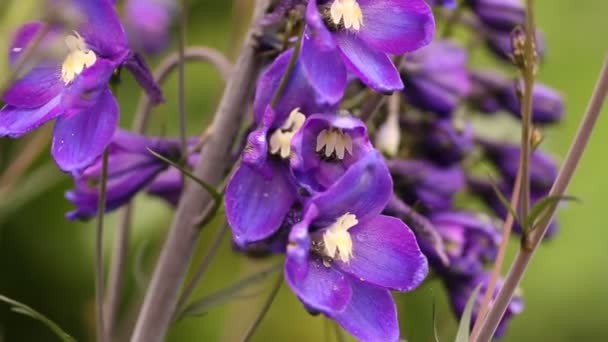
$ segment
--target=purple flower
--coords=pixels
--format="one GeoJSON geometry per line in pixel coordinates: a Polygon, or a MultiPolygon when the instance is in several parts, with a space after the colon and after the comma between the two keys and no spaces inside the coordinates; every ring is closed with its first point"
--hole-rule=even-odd
{"type": "Polygon", "coordinates": [[[434,6],[436,5],[438,6],[442,6],[451,9],[453,9],[457,7],[457,1],[455,0],[427,0],[428,3],[434,6]]]}
{"type": "Polygon", "coordinates": [[[372,341],[396,341],[400,337],[395,305],[390,294],[389,290],[406,291],[414,289],[424,280],[428,270],[428,265],[416,242],[414,235],[401,220],[380,214],[391,196],[392,186],[390,175],[379,153],[372,150],[354,165],[331,187],[325,191],[314,195],[306,204],[302,221],[295,225],[290,233],[285,272],[286,281],[298,297],[310,310],[322,313],[335,320],[358,339],[372,341]]]}
{"type": "Polygon", "coordinates": [[[168,46],[170,35],[170,26],[177,10],[177,6],[174,0],[128,0],[125,5],[125,26],[131,47],[138,51],[153,54],[158,53],[168,46]]]}
{"type": "MultiPolygon", "coordinates": [[[[106,211],[112,211],[126,204],[139,192],[151,184],[155,183],[157,179],[168,172],[176,173],[179,179],[179,171],[173,168],[169,169],[167,164],[150,153],[150,149],[172,160],[179,159],[180,151],[180,145],[178,139],[170,139],[152,138],[134,134],[121,130],[117,130],[109,146],[106,211]]],[[[67,192],[66,197],[78,208],[67,215],[70,220],[87,219],[97,214],[99,198],[99,186],[102,169],[102,161],[99,157],[96,162],[75,176],[75,189],[67,192]]]]}
{"type": "Polygon", "coordinates": [[[389,54],[401,54],[413,51],[429,43],[433,37],[435,25],[430,7],[422,0],[309,0],[306,13],[306,25],[301,54],[303,69],[313,87],[331,103],[339,101],[344,94],[347,82],[347,70],[355,75],[364,83],[377,91],[389,93],[403,88],[403,84],[396,68],[390,59],[389,54]]]}
{"type": "MultiPolygon", "coordinates": [[[[1,97],[6,105],[0,112],[0,136],[18,137],[56,118],[52,147],[52,153],[61,170],[72,172],[80,171],[95,161],[110,142],[118,123],[118,104],[109,89],[108,82],[116,69],[123,65],[131,71],[156,102],[162,101],[162,95],[142,59],[130,52],[123,29],[109,0],[83,0],[74,2],[74,6],[82,13],[84,20],[73,33],[65,35],[59,28],[51,27],[39,46],[48,49],[58,46],[58,39],[65,42],[59,44],[67,49],[62,61],[46,57],[22,77],[15,81],[1,97]]],[[[36,22],[23,25],[16,34],[10,47],[9,62],[13,67],[35,37],[47,24],[36,22]]],[[[46,52],[36,51],[42,55],[46,52]]]]}
{"type": "Polygon", "coordinates": [[[468,4],[481,21],[484,24],[494,29],[510,32],[518,25],[523,26],[525,23],[525,8],[523,4],[520,0],[468,0],[468,4]]]}
{"type": "Polygon", "coordinates": [[[506,89],[514,87],[514,82],[501,73],[493,69],[482,69],[478,70],[474,70],[470,72],[472,83],[472,90],[470,96],[470,101],[475,108],[484,113],[494,114],[502,109],[502,105],[499,98],[506,89]]]}
{"type": "MultiPolygon", "coordinates": [[[[486,35],[486,43],[491,52],[492,52],[498,57],[510,63],[512,62],[513,48],[513,36],[512,32],[487,29],[486,35]]],[[[536,34],[536,50],[540,59],[544,58],[545,52],[545,44],[543,35],[537,31],[536,34]]]]}
{"type": "Polygon", "coordinates": [[[462,99],[470,93],[471,85],[466,65],[468,56],[465,49],[450,40],[434,41],[428,46],[408,55],[403,64],[402,72],[405,82],[409,84],[403,91],[409,103],[424,111],[430,111],[442,116],[448,116],[456,109],[462,99]]]}
{"type": "Polygon", "coordinates": [[[316,114],[307,118],[303,126],[293,138],[292,143],[293,154],[290,161],[291,167],[299,185],[312,193],[326,190],[340,178],[346,171],[351,166],[373,149],[368,137],[365,123],[349,114],[316,114]]]}
{"type": "MultiPolygon", "coordinates": [[[[536,83],[533,89],[533,100],[532,119],[534,123],[543,124],[554,123],[561,120],[564,114],[564,105],[562,96],[555,90],[543,84],[536,83]]],[[[509,87],[505,88],[501,95],[501,102],[508,111],[518,118],[521,118],[521,102],[516,89],[515,82],[509,87]]]]}
{"type": "Polygon", "coordinates": [[[421,245],[431,264],[438,272],[473,276],[483,271],[487,262],[494,261],[501,239],[501,235],[489,217],[468,212],[444,212],[432,216],[430,220],[442,239],[449,262],[446,268],[433,249],[425,248],[425,244],[421,245]]]}
{"type": "Polygon", "coordinates": [[[455,194],[464,188],[465,184],[465,179],[463,170],[459,166],[447,167],[441,167],[424,160],[389,160],[387,164],[395,180],[395,188],[398,195],[404,202],[413,205],[420,206],[426,211],[441,211],[449,209],[452,205],[452,201],[455,194]]]}
{"type": "Polygon", "coordinates": [[[433,121],[427,131],[422,140],[424,151],[427,157],[443,164],[448,165],[462,161],[465,157],[471,153],[474,147],[474,134],[472,126],[469,122],[461,121],[457,119],[444,119],[433,121]]]}
{"type": "MultiPolygon", "coordinates": [[[[473,307],[471,323],[475,321],[477,317],[481,303],[489,282],[489,273],[480,273],[474,277],[462,277],[458,276],[445,278],[444,281],[447,288],[454,312],[459,319],[462,315],[467,302],[476,287],[481,284],[479,295],[473,307]]],[[[524,307],[523,299],[519,293],[516,293],[509,304],[504,316],[499,325],[495,334],[496,339],[500,337],[504,334],[509,320],[515,315],[519,314],[523,311],[524,307]]],[[[504,281],[500,280],[499,281],[494,292],[494,299],[502,287],[504,281]]]]}

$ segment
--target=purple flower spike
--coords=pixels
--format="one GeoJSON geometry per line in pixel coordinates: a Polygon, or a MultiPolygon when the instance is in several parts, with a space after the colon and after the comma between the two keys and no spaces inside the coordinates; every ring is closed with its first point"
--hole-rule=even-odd
{"type": "Polygon", "coordinates": [[[156,54],[163,50],[168,45],[170,36],[170,27],[177,10],[177,3],[173,0],[128,0],[125,5],[125,25],[131,47],[135,50],[151,54],[156,54]]]}
{"type": "MultiPolygon", "coordinates": [[[[512,62],[513,46],[513,34],[509,31],[487,30],[486,39],[486,43],[491,52],[492,52],[498,57],[510,63],[512,62]]],[[[542,59],[545,54],[545,45],[543,36],[538,30],[536,33],[536,48],[539,58],[542,59]]]]}
{"type": "Polygon", "coordinates": [[[465,179],[463,170],[459,166],[447,167],[440,167],[423,160],[392,160],[386,162],[395,180],[395,188],[397,193],[404,202],[409,204],[421,206],[425,211],[441,211],[449,209],[452,205],[452,201],[455,194],[464,188],[465,184],[465,179]]]}
{"type": "Polygon", "coordinates": [[[423,144],[427,157],[445,165],[448,165],[460,162],[465,157],[474,149],[474,134],[472,126],[469,122],[460,121],[457,119],[451,120],[445,119],[443,120],[437,120],[432,123],[428,132],[423,139],[423,144]]]}
{"type": "Polygon", "coordinates": [[[520,0],[469,0],[468,3],[471,8],[474,12],[484,24],[494,29],[503,31],[510,32],[518,25],[523,26],[525,23],[525,8],[523,4],[520,0]]]}
{"type": "Polygon", "coordinates": [[[409,291],[418,286],[424,279],[428,271],[428,263],[419,248],[413,234],[401,220],[391,217],[380,215],[391,195],[392,185],[389,173],[379,152],[371,151],[354,165],[329,189],[313,196],[306,204],[304,218],[294,226],[290,234],[285,269],[286,281],[304,304],[313,311],[320,312],[335,320],[358,339],[374,341],[395,341],[400,337],[395,306],[388,290],[409,291]]]}
{"type": "Polygon", "coordinates": [[[409,103],[422,110],[430,111],[442,116],[448,116],[454,111],[464,97],[468,95],[471,89],[471,84],[467,68],[467,54],[465,49],[451,41],[444,40],[434,42],[428,46],[408,55],[403,64],[402,74],[408,86],[403,90],[409,103]]]}
{"type": "MultiPolygon", "coordinates": [[[[162,101],[162,95],[144,63],[129,51],[125,34],[110,0],[85,0],[73,2],[74,7],[80,12],[83,20],[72,33],[67,34],[54,27],[42,38],[41,47],[55,51],[65,51],[60,60],[47,58],[32,67],[31,71],[13,83],[1,97],[6,104],[0,111],[0,136],[19,137],[53,119],[57,119],[54,131],[52,154],[59,167],[66,172],[78,173],[95,161],[110,142],[117,126],[119,113],[118,106],[107,85],[116,69],[124,65],[133,72],[155,102],[162,101]]],[[[13,66],[45,24],[37,22],[23,25],[15,35],[9,51],[9,63],[13,66]]]]}
{"type": "Polygon", "coordinates": [[[502,105],[499,98],[505,90],[513,86],[513,81],[509,79],[501,73],[493,69],[471,70],[472,90],[470,96],[471,103],[480,111],[483,113],[494,114],[502,109],[502,105]]]}
{"type": "MultiPolygon", "coordinates": [[[[534,123],[543,124],[555,123],[561,120],[564,114],[564,105],[562,96],[555,90],[545,85],[537,83],[534,87],[533,92],[533,100],[532,119],[534,123]]],[[[521,102],[513,83],[510,87],[506,88],[502,94],[501,101],[505,108],[516,117],[521,118],[521,102]]]]}
{"type": "Polygon", "coordinates": [[[298,183],[310,192],[324,191],[343,175],[346,170],[373,149],[368,137],[365,123],[349,114],[330,115],[326,114],[317,114],[309,117],[305,122],[301,130],[293,137],[292,146],[294,152],[291,159],[291,166],[298,183]]]}
{"type": "Polygon", "coordinates": [[[430,7],[422,0],[309,0],[306,16],[307,27],[305,31],[301,55],[304,71],[315,89],[336,102],[343,96],[347,81],[346,70],[357,76],[363,83],[380,92],[389,93],[403,88],[403,84],[395,67],[387,54],[401,54],[413,51],[428,44],[432,40],[435,25],[430,7]]]}
{"type": "MultiPolygon", "coordinates": [[[[496,255],[501,238],[500,233],[491,221],[489,217],[465,212],[446,212],[431,216],[431,221],[442,238],[449,261],[449,265],[446,269],[435,254],[434,250],[430,249],[430,253],[426,254],[433,266],[441,273],[446,272],[454,274],[465,275],[471,276],[482,272],[487,262],[493,261],[496,255]]],[[[422,244],[423,251],[429,251],[422,244]]]]}
{"type": "MultiPolygon", "coordinates": [[[[109,155],[106,211],[111,211],[120,207],[129,202],[137,193],[143,189],[168,168],[167,164],[150,153],[150,149],[172,160],[179,158],[179,141],[175,139],[169,139],[151,138],[133,134],[118,129],[109,146],[109,155]]],[[[66,193],[66,197],[78,208],[74,211],[67,214],[70,220],[91,218],[97,214],[99,185],[102,169],[102,161],[100,157],[96,162],[75,177],[75,189],[66,193]]]]}
{"type": "MultiPolygon", "coordinates": [[[[467,302],[476,287],[481,284],[479,295],[473,307],[473,312],[471,322],[472,323],[476,320],[481,303],[489,282],[489,273],[481,273],[476,276],[471,278],[467,277],[449,277],[444,279],[450,298],[454,312],[459,319],[462,315],[467,302]]],[[[499,338],[504,334],[507,324],[514,315],[518,315],[523,311],[524,307],[523,299],[520,294],[516,293],[509,305],[505,314],[498,327],[494,337],[499,338]]],[[[504,281],[500,280],[497,285],[494,294],[494,299],[502,287],[504,281]]]]}
{"type": "Polygon", "coordinates": [[[457,1],[455,0],[427,0],[428,3],[434,6],[442,6],[446,8],[453,9],[455,9],[457,6],[457,1]]]}

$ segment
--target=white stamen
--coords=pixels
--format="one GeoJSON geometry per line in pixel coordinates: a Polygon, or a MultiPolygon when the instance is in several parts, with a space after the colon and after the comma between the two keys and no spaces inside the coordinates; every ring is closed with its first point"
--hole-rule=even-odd
{"type": "Polygon", "coordinates": [[[358,221],[355,215],[347,213],[337,219],[336,222],[327,228],[323,236],[323,240],[327,256],[333,259],[338,258],[343,262],[349,262],[352,257],[353,251],[353,244],[351,236],[348,230],[358,224],[358,221]]]}
{"type": "Polygon", "coordinates": [[[377,148],[391,157],[396,156],[398,152],[401,139],[401,134],[397,115],[392,114],[387,117],[387,119],[379,128],[376,134],[375,144],[377,148]]]}
{"type": "Polygon", "coordinates": [[[335,151],[336,157],[341,160],[345,158],[345,151],[352,155],[353,151],[352,144],[352,140],[350,136],[346,133],[339,129],[332,128],[321,131],[317,137],[316,152],[320,152],[325,147],[325,151],[324,153],[326,157],[330,158],[335,151]]]}
{"type": "Polygon", "coordinates": [[[97,57],[95,53],[86,46],[86,43],[82,37],[76,32],[73,33],[76,35],[69,35],[64,39],[69,51],[62,65],[62,72],[61,77],[66,85],[70,83],[85,69],[92,66],[96,63],[97,57]]]}
{"type": "Polygon", "coordinates": [[[16,47],[11,50],[14,52],[21,52],[23,49],[19,47],[16,47]]]}
{"type": "Polygon", "coordinates": [[[353,29],[359,31],[363,23],[363,14],[359,5],[356,0],[334,0],[330,8],[330,13],[332,21],[335,25],[339,25],[343,20],[345,29],[353,29]]]}
{"type": "Polygon", "coordinates": [[[303,125],[306,118],[299,110],[299,108],[295,108],[290,114],[288,118],[281,128],[276,130],[271,136],[269,142],[271,154],[279,154],[281,158],[285,159],[289,157],[291,152],[291,141],[295,135],[303,125]]]}

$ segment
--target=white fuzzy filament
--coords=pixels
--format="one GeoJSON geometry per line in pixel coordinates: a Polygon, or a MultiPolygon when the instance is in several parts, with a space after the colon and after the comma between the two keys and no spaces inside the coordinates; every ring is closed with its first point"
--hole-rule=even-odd
{"type": "Polygon", "coordinates": [[[288,118],[281,128],[276,130],[271,136],[269,141],[270,149],[270,153],[275,155],[277,154],[284,159],[289,157],[291,152],[291,142],[294,136],[303,125],[306,118],[299,110],[299,108],[295,108],[290,114],[288,118]]]}
{"type": "Polygon", "coordinates": [[[349,262],[352,257],[353,251],[353,244],[351,236],[348,230],[358,224],[358,221],[355,215],[347,213],[337,219],[336,222],[327,228],[323,236],[323,240],[325,248],[325,252],[327,256],[333,259],[338,258],[343,262],[349,262]]]}
{"type": "Polygon", "coordinates": [[[343,21],[345,29],[351,29],[359,31],[363,23],[363,14],[361,9],[359,5],[356,0],[334,0],[330,8],[331,19],[335,25],[339,25],[343,21]]]}
{"type": "Polygon", "coordinates": [[[351,137],[346,133],[341,130],[332,128],[321,131],[317,137],[316,152],[320,152],[325,147],[325,153],[324,151],[326,157],[331,157],[334,152],[335,152],[337,158],[341,160],[345,158],[345,151],[352,155],[353,152],[352,141],[351,137]]]}
{"type": "Polygon", "coordinates": [[[83,38],[75,31],[75,35],[69,35],[64,39],[69,51],[62,65],[61,78],[66,85],[71,83],[75,78],[78,75],[85,69],[92,66],[96,63],[97,57],[95,53],[87,47],[83,38]]]}

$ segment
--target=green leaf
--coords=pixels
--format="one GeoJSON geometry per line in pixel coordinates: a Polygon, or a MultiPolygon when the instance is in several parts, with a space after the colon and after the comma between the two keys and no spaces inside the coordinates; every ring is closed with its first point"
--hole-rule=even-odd
{"type": "Polygon", "coordinates": [[[181,172],[188,177],[193,180],[207,191],[213,198],[217,207],[218,203],[222,203],[222,195],[211,185],[198,178],[183,166],[165,157],[149,148],[148,147],[148,151],[156,157],[166,163],[176,168],[181,172]]]}
{"type": "Polygon", "coordinates": [[[243,290],[252,285],[259,283],[278,271],[282,268],[282,263],[277,263],[259,271],[211,294],[205,297],[195,300],[178,314],[177,321],[189,316],[199,316],[204,314],[213,308],[219,306],[239,297],[242,290],[243,290]]]}
{"type": "Polygon", "coordinates": [[[467,302],[459,324],[459,326],[455,340],[455,342],[469,342],[469,334],[473,309],[476,301],[478,297],[481,286],[480,283],[474,290],[469,298],[467,302]]]}
{"type": "Polygon", "coordinates": [[[521,222],[521,221],[517,212],[511,205],[510,201],[506,198],[492,179],[490,177],[490,183],[499,199],[502,205],[506,208],[516,221],[517,222],[521,222]]]}
{"type": "Polygon", "coordinates": [[[66,342],[75,342],[76,340],[71,336],[65,332],[55,323],[51,320],[30,307],[24,304],[17,301],[4,296],[0,295],[0,301],[8,304],[12,306],[11,309],[13,312],[21,314],[32,318],[39,321],[45,325],[63,341],[66,342]]]}
{"type": "Polygon", "coordinates": [[[433,334],[435,342],[440,342],[440,340],[438,334],[436,320],[436,298],[433,294],[432,309],[432,318],[433,330],[433,334]]]}
{"type": "Polygon", "coordinates": [[[544,214],[546,209],[556,206],[559,202],[564,201],[570,201],[581,202],[578,198],[572,196],[560,195],[555,195],[543,198],[535,203],[525,221],[524,227],[524,231],[527,233],[533,232],[532,231],[537,228],[536,222],[540,219],[545,219],[547,215],[552,215],[552,210],[544,214]]]}

